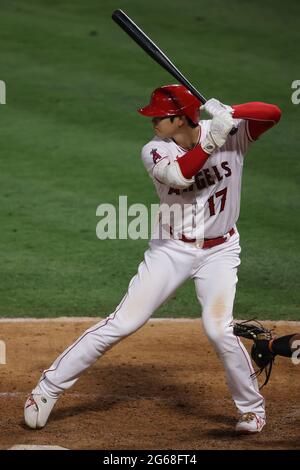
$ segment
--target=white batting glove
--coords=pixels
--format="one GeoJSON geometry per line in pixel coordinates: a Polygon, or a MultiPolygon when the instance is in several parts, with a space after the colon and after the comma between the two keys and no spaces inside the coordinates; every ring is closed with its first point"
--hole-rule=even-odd
{"type": "Polygon", "coordinates": [[[210,129],[207,134],[204,140],[201,144],[202,149],[206,152],[211,154],[217,149],[223,146],[226,141],[228,135],[231,130],[234,126],[234,121],[231,114],[227,110],[223,110],[222,112],[212,118],[210,129]]]}
{"type": "Polygon", "coordinates": [[[200,107],[200,110],[203,110],[213,117],[218,115],[224,111],[225,110],[232,115],[234,111],[234,110],[231,106],[223,104],[218,100],[214,98],[210,98],[205,104],[200,107]]]}

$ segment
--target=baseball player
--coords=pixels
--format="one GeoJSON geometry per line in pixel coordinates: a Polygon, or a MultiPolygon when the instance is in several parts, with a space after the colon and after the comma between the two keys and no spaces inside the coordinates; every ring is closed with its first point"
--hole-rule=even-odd
{"type": "Polygon", "coordinates": [[[151,118],[156,136],[142,148],[142,159],[148,173],[154,184],[162,205],[170,207],[174,204],[185,208],[183,220],[167,223],[160,218],[159,229],[153,237],[136,274],[131,281],[127,292],[113,313],[83,333],[74,344],[64,351],[43,374],[25,403],[25,422],[31,428],[43,428],[60,394],[71,387],[83,372],[116,343],[133,333],[145,324],[157,308],[182,284],[188,279],[194,280],[197,297],[202,307],[202,321],[206,334],[213,345],[225,369],[228,386],[239,414],[236,431],[242,433],[260,433],[266,422],[264,400],[258,388],[256,379],[251,377],[254,371],[245,348],[233,333],[232,322],[232,313],[236,287],[240,252],[239,235],[236,224],[239,215],[242,171],[244,158],[250,144],[279,121],[281,112],[278,106],[257,102],[228,106],[215,99],[209,100],[201,109],[208,113],[212,119],[200,120],[200,102],[182,85],[168,85],[156,89],[152,94],[150,104],[138,110],[143,115],[151,118]]]}

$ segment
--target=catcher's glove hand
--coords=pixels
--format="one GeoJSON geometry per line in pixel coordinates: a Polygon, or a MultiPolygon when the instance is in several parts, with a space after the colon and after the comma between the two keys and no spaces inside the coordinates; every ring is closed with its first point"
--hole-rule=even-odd
{"type": "Polygon", "coordinates": [[[241,322],[235,322],[233,325],[233,331],[235,335],[248,339],[252,339],[254,343],[251,349],[251,356],[253,360],[259,368],[254,374],[254,376],[259,376],[264,370],[266,375],[265,381],[260,388],[261,388],[268,383],[271,373],[275,355],[269,348],[270,340],[272,340],[272,330],[265,328],[261,323],[254,319],[241,322]]]}

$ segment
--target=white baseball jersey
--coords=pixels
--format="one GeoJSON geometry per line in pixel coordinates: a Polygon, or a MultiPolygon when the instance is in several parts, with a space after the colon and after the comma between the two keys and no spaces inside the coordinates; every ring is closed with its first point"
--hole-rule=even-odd
{"type": "MultiPolygon", "coordinates": [[[[180,228],[175,226],[175,231],[181,230],[184,235],[190,238],[199,238],[199,228],[206,238],[215,238],[226,234],[235,224],[238,218],[240,209],[241,185],[243,161],[250,142],[248,130],[248,121],[240,119],[234,119],[235,125],[239,129],[233,136],[229,135],[225,144],[210,156],[200,171],[193,178],[193,183],[185,189],[178,189],[167,186],[156,179],[153,173],[155,166],[165,157],[171,162],[183,156],[188,151],[179,146],[171,139],[163,139],[156,136],[142,148],[142,159],[147,170],[155,185],[161,204],[165,203],[169,206],[176,204],[185,205],[184,220],[180,228]],[[203,222],[200,229],[201,221],[203,222]]],[[[204,141],[212,120],[203,120],[199,122],[201,127],[200,142],[204,141]]]]}

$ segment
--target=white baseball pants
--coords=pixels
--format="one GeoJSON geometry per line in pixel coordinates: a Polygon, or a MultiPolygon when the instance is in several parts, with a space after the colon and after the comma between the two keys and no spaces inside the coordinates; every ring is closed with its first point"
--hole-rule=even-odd
{"type": "Polygon", "coordinates": [[[114,312],[109,316],[84,332],[82,336],[56,359],[50,368],[44,372],[38,385],[42,391],[52,397],[56,397],[74,384],[82,373],[115,344],[140,328],[147,322],[155,310],[185,281],[190,278],[194,279],[197,296],[202,306],[202,321],[206,333],[224,366],[230,391],[239,413],[253,412],[264,418],[265,414],[263,397],[259,392],[256,379],[250,377],[253,371],[248,353],[237,337],[234,336],[231,324],[233,319],[232,315],[237,279],[237,269],[240,263],[239,234],[235,233],[227,242],[209,249],[202,249],[179,240],[154,240],[150,242],[150,248],[144,253],[144,261],[139,265],[138,272],[131,281],[126,294],[114,312]]]}

